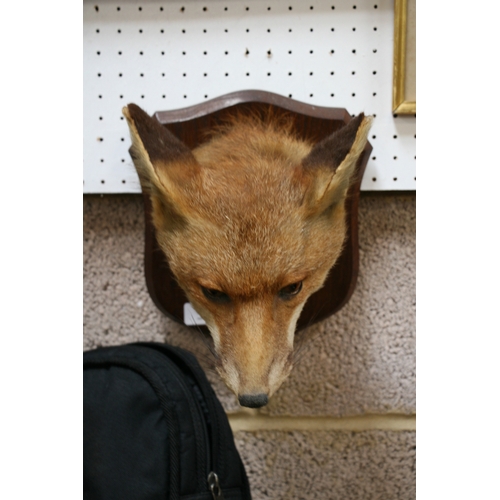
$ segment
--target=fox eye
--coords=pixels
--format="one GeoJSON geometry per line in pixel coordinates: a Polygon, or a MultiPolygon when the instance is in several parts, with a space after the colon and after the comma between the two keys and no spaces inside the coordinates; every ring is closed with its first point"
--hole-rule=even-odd
{"type": "Polygon", "coordinates": [[[301,281],[288,285],[280,290],[279,292],[279,296],[283,299],[285,300],[290,299],[296,295],[301,291],[302,287],[302,281],[301,281]]]}
{"type": "Polygon", "coordinates": [[[229,296],[225,293],[216,289],[212,289],[206,288],[202,286],[201,289],[206,298],[213,302],[220,303],[225,303],[230,302],[230,300],[229,296]]]}

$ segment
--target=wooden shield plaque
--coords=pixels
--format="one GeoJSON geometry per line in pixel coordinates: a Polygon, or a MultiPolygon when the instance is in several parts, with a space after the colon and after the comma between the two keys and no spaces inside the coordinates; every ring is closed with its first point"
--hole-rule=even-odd
{"type": "MultiPolygon", "coordinates": [[[[187,108],[171,111],[160,111],[155,113],[154,117],[190,148],[195,148],[204,141],[207,132],[235,111],[266,114],[271,106],[274,113],[286,113],[293,121],[297,135],[314,142],[318,142],[348,122],[352,117],[345,109],[320,107],[303,103],[274,94],[262,91],[242,91],[233,93],[187,108]]],[[[361,179],[372,148],[368,142],[358,161],[355,180],[351,187],[346,201],[347,225],[347,238],[342,254],[330,272],[324,286],[309,298],[297,323],[298,331],[335,313],[348,301],[354,290],[358,272],[358,207],[361,179]]],[[[145,237],[145,271],[148,290],[156,306],[166,315],[177,322],[184,324],[184,306],[188,301],[183,291],[179,286],[169,267],[167,260],[157,243],[151,217],[151,204],[148,196],[144,194],[146,232],[145,237]]],[[[200,327],[206,332],[207,327],[200,327]]]]}

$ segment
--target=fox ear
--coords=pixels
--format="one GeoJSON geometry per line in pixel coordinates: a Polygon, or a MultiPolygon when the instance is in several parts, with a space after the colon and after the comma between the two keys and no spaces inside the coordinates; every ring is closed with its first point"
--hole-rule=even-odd
{"type": "Polygon", "coordinates": [[[135,104],[130,104],[122,110],[128,122],[132,141],[132,145],[129,151],[140,178],[141,183],[148,191],[156,189],[169,192],[174,183],[197,173],[199,167],[191,151],[165,127],[135,104]]]}
{"type": "Polygon", "coordinates": [[[328,208],[344,200],[355,170],[356,164],[367,142],[367,135],[372,123],[372,117],[367,117],[362,113],[341,128],[315,145],[311,151],[302,161],[302,166],[305,174],[313,178],[309,202],[314,212],[322,212],[328,208]]]}
{"type": "Polygon", "coordinates": [[[182,187],[193,181],[199,172],[200,167],[189,148],[177,138],[166,128],[135,104],[130,104],[121,110],[127,120],[130,131],[132,142],[129,152],[132,158],[140,180],[143,191],[150,194],[153,206],[153,216],[156,225],[161,223],[159,217],[169,216],[170,222],[182,220],[182,187]]]}

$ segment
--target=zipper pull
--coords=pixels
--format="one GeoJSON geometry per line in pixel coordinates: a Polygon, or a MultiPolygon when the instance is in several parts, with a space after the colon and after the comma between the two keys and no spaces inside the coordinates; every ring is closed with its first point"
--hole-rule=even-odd
{"type": "Polygon", "coordinates": [[[222,490],[219,484],[219,479],[216,473],[212,471],[212,472],[209,473],[207,481],[214,500],[224,500],[222,490]]]}

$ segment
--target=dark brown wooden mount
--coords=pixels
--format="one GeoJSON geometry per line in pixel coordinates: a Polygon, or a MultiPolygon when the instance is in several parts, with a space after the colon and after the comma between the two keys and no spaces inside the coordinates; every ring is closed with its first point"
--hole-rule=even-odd
{"type": "MultiPolygon", "coordinates": [[[[206,132],[218,125],[230,114],[236,110],[240,112],[265,113],[272,107],[275,113],[286,113],[294,119],[294,127],[297,135],[314,142],[318,142],[351,120],[351,116],[344,108],[329,108],[310,105],[268,92],[251,90],[232,93],[197,105],[177,110],[155,112],[154,117],[165,126],[189,147],[193,149],[205,140],[206,132]]],[[[354,290],[358,273],[359,254],[358,245],[358,211],[360,184],[372,147],[368,142],[357,164],[356,179],[350,189],[346,203],[347,215],[347,239],[342,254],[327,278],[324,287],[309,298],[298,321],[298,330],[302,329],[335,313],[348,301],[354,290]]],[[[169,267],[167,260],[158,245],[151,217],[151,204],[148,196],[143,196],[145,207],[145,273],[148,290],[156,306],[166,315],[175,321],[183,324],[183,308],[187,298],[177,283],[169,267]]]]}

